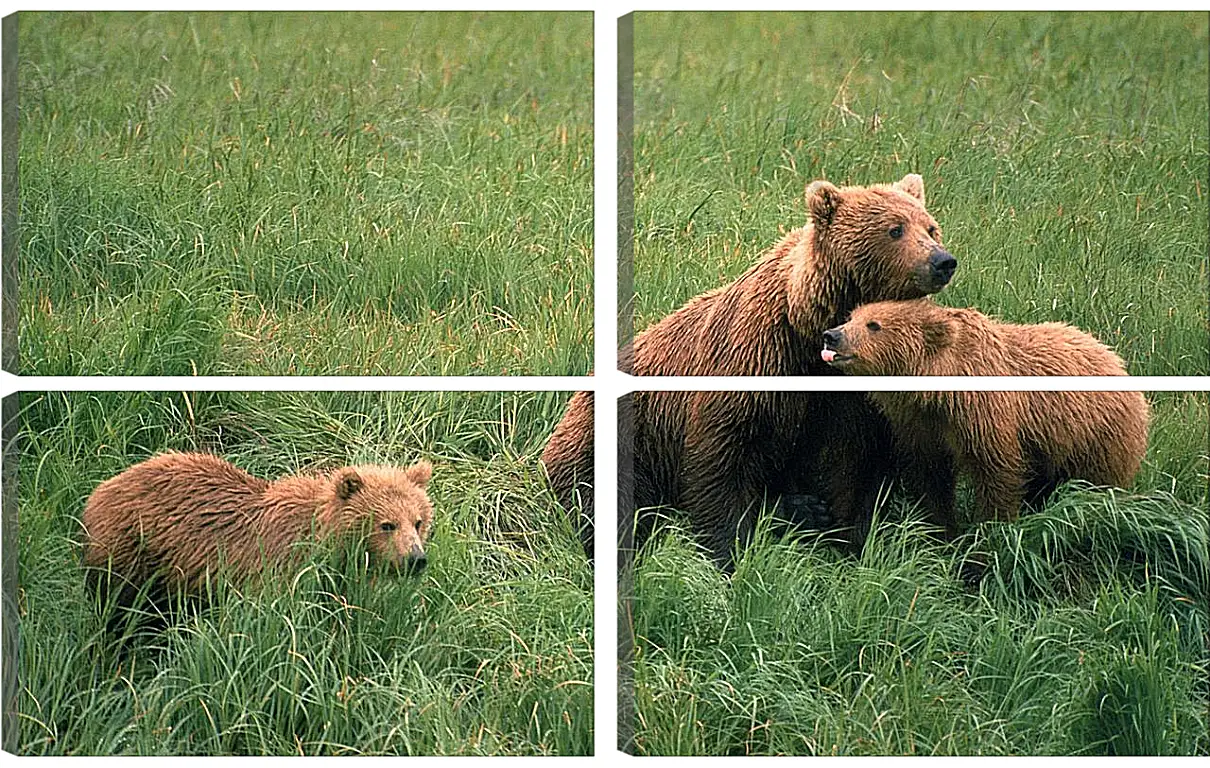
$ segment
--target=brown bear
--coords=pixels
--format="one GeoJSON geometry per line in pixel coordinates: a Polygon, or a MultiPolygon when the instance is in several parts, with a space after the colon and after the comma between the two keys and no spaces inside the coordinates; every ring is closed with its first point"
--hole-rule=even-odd
{"type": "MultiPolygon", "coordinates": [[[[990,392],[873,392],[868,395],[892,424],[900,456],[912,464],[905,476],[924,497],[928,512],[951,536],[958,531],[954,497],[956,472],[966,472],[973,478],[979,519],[1014,520],[1023,502],[1037,507],[1063,480],[1080,479],[1100,485],[1129,487],[1139,469],[1147,444],[1149,407],[1141,392],[1028,392],[994,391],[990,392]]],[[[971,309],[946,308],[925,300],[871,303],[857,308],[847,323],[824,333],[821,358],[838,369],[855,375],[1127,376],[1121,358],[1089,334],[1064,324],[1016,325],[999,323],[971,309]]]]}
{"type": "Polygon", "coordinates": [[[107,601],[110,583],[121,586],[116,603],[128,606],[143,585],[156,581],[156,594],[199,595],[212,571],[222,565],[226,575],[240,581],[274,567],[297,564],[303,549],[294,545],[306,541],[348,541],[362,546],[370,558],[402,569],[419,570],[427,563],[424,546],[431,528],[432,508],[425,489],[431,475],[431,465],[423,461],[405,469],[372,465],[345,467],[324,476],[289,476],[270,482],[254,477],[215,455],[174,452],[156,456],[133,466],[99,485],[89,497],[82,516],[86,542],[83,562],[90,585],[107,601]]]}
{"type": "MultiPolygon", "coordinates": [[[[918,297],[943,289],[954,273],[958,261],[941,246],[937,223],[925,208],[923,179],[914,173],[891,185],[839,188],[826,181],[815,181],[805,189],[809,218],[805,227],[790,232],[734,283],[699,296],[647,330],[621,351],[621,369],[639,376],[797,376],[835,373],[819,359],[822,331],[841,321],[859,302],[918,297]]],[[[623,531],[635,508],[673,506],[686,512],[697,535],[725,569],[732,564],[732,544],[747,537],[763,496],[808,492],[824,499],[836,521],[862,530],[890,461],[889,426],[860,393],[752,392],[638,392],[620,408],[631,423],[620,424],[619,436],[633,440],[633,477],[623,477],[623,487],[633,491],[633,504],[620,501],[623,531]]],[[[592,394],[576,394],[543,457],[559,498],[570,496],[570,483],[592,483],[592,440],[583,433],[592,425],[592,394]]]]}

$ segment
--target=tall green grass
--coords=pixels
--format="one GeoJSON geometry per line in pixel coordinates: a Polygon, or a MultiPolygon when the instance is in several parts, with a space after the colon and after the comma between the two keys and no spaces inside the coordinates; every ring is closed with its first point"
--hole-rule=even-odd
{"type": "Polygon", "coordinates": [[[972,755],[1067,754],[1210,754],[1210,561],[1208,403],[1205,393],[1153,393],[1157,424],[1143,470],[1131,491],[1097,489],[1074,483],[1061,489],[1044,508],[1013,523],[984,523],[953,543],[940,541],[905,499],[892,495],[862,553],[854,557],[812,535],[773,536],[767,518],[727,578],[678,526],[652,540],[634,570],[634,750],[642,754],[972,755]]]}
{"type": "Polygon", "coordinates": [[[20,367],[26,374],[518,374],[583,375],[592,363],[592,34],[590,13],[22,13],[19,18],[20,190],[20,367]]]}
{"type": "Polygon", "coordinates": [[[592,752],[593,715],[592,574],[566,517],[546,487],[537,457],[566,400],[566,393],[188,393],[25,393],[23,397],[19,477],[19,751],[24,754],[585,754],[592,752]],[[217,585],[210,609],[184,615],[162,632],[133,642],[125,653],[111,646],[79,568],[82,505],[96,484],[137,461],[167,449],[212,451],[263,477],[363,461],[404,464],[425,456],[435,467],[429,493],[436,507],[427,568],[419,578],[360,574],[355,563],[342,567],[324,559],[265,584],[217,585]]]}
{"type": "Polygon", "coordinates": [[[786,230],[805,224],[804,186],[817,177],[854,185],[893,181],[912,171],[923,174],[929,203],[960,266],[952,285],[936,298],[949,305],[970,306],[1012,322],[1064,321],[1083,328],[1117,349],[1135,375],[1207,375],[1210,371],[1207,307],[1207,177],[1210,160],[1210,35],[1205,13],[639,13],[635,19],[635,328],[642,329],[701,292],[734,279],[786,230]]]}

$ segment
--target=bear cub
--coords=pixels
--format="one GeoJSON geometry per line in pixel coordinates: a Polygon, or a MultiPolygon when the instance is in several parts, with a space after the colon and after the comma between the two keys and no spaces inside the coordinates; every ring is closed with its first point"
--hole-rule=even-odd
{"type": "MultiPolygon", "coordinates": [[[[952,535],[957,533],[954,493],[956,471],[969,473],[975,484],[977,514],[982,519],[1014,520],[1023,502],[1036,507],[1064,480],[1082,479],[1099,485],[1129,487],[1139,469],[1147,444],[1149,407],[1141,392],[1055,392],[969,391],[965,392],[870,392],[869,397],[890,421],[900,457],[909,466],[904,478],[923,496],[930,515],[952,535]]],[[[1015,325],[997,322],[973,310],[942,307],[926,300],[870,303],[856,308],[847,323],[824,332],[823,360],[839,370],[856,375],[947,376],[1127,375],[1120,357],[1090,335],[1065,324],[1015,325]]]]}
{"type": "Polygon", "coordinates": [[[129,607],[141,588],[154,580],[153,599],[175,593],[199,597],[209,576],[221,565],[226,576],[240,582],[275,567],[297,565],[304,550],[296,545],[304,541],[350,543],[363,550],[370,560],[415,573],[426,565],[425,543],[432,527],[432,507],[425,490],[431,476],[431,465],[422,461],[405,469],[372,465],[344,467],[324,476],[291,475],[271,482],[253,476],[216,456],[194,453],[167,453],[141,462],[99,485],[87,501],[83,515],[85,542],[83,564],[89,584],[106,602],[112,585],[119,590],[115,603],[129,607]]]}

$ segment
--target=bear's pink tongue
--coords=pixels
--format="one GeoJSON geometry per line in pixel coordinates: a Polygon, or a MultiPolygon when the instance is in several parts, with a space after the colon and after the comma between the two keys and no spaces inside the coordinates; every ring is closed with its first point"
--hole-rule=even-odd
{"type": "Polygon", "coordinates": [[[834,359],[836,355],[836,351],[825,348],[821,352],[821,357],[823,361],[830,363],[834,359]]]}

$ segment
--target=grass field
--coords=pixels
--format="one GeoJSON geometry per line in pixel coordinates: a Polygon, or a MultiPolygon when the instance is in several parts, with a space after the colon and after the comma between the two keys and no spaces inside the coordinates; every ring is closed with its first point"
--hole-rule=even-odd
{"type": "Polygon", "coordinates": [[[19,753],[37,754],[591,754],[593,719],[592,575],[574,533],[547,488],[536,457],[566,401],[567,393],[286,393],[282,394],[160,393],[25,393],[23,397],[19,478],[19,753]],[[94,485],[141,459],[165,449],[214,451],[261,477],[356,462],[409,463],[423,456],[435,465],[429,490],[436,512],[427,568],[419,579],[383,576],[371,582],[321,560],[282,583],[219,590],[212,609],[189,617],[123,656],[103,642],[101,620],[84,588],[79,564],[80,513],[94,485]]]}
{"type": "Polygon", "coordinates": [[[842,754],[847,755],[1210,754],[1210,521],[1207,517],[1210,407],[1205,393],[1151,393],[1154,419],[1145,465],[1130,493],[1072,485],[1060,490],[1045,508],[1012,524],[984,523],[951,544],[933,538],[917,512],[896,495],[884,506],[880,525],[859,556],[848,555],[810,535],[774,537],[766,529],[743,553],[731,578],[724,576],[678,527],[652,540],[634,572],[634,749],[640,754],[842,754]],[[963,578],[965,561],[987,564],[981,579],[963,578]]]}
{"type": "Polygon", "coordinates": [[[923,174],[930,210],[940,222],[947,247],[961,263],[952,285],[937,297],[943,304],[971,306],[1011,322],[1065,321],[1091,332],[1117,350],[1135,375],[1208,375],[1210,336],[1207,324],[1207,169],[1210,158],[1210,37],[1206,13],[1058,14],[1014,13],[639,13],[635,16],[635,328],[641,330],[698,293],[733,280],[786,230],[805,224],[804,186],[818,177],[849,185],[893,181],[912,171],[923,174]]]}
{"type": "Polygon", "coordinates": [[[20,192],[20,371],[27,374],[312,374],[478,374],[585,375],[592,364],[592,13],[21,13],[19,18],[20,192]]]}

